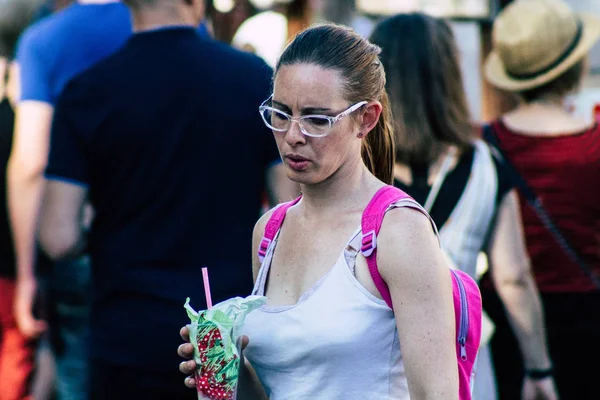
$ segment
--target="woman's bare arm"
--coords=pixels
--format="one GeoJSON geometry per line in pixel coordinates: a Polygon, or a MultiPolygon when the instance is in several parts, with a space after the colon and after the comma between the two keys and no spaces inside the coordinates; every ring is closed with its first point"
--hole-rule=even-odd
{"type": "Polygon", "coordinates": [[[452,284],[449,268],[428,219],[420,211],[404,208],[389,211],[384,220],[378,239],[378,250],[377,259],[380,272],[390,289],[411,399],[458,399],[458,375],[455,342],[455,318],[453,305],[452,284]]]}

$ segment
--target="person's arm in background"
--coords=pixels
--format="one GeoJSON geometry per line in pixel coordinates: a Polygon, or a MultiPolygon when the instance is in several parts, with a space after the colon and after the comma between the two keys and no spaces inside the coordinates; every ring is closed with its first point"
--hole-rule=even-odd
{"type": "MultiPolygon", "coordinates": [[[[489,250],[490,269],[494,284],[506,310],[511,326],[519,344],[525,368],[529,370],[544,370],[550,368],[552,364],[547,347],[543,308],[532,272],[526,249],[523,229],[516,190],[512,189],[502,200],[497,221],[492,234],[489,250]]],[[[558,398],[555,383],[552,377],[539,380],[535,380],[525,377],[523,389],[523,400],[531,400],[535,399],[554,400],[558,398]]]]}
{"type": "Polygon", "coordinates": [[[87,194],[87,187],[82,185],[53,179],[47,181],[44,195],[39,227],[39,238],[41,246],[51,259],[56,261],[73,258],[82,254],[86,245],[83,227],[84,211],[87,194]]]}
{"type": "Polygon", "coordinates": [[[36,228],[44,183],[43,174],[48,158],[50,127],[53,115],[53,107],[50,101],[50,92],[47,78],[44,74],[47,68],[40,56],[34,37],[26,32],[19,44],[17,52],[16,82],[20,96],[15,112],[15,128],[11,153],[7,168],[7,202],[15,250],[17,269],[17,283],[14,310],[17,324],[22,333],[29,337],[39,336],[46,328],[45,322],[35,319],[32,310],[37,293],[37,280],[35,276],[36,248],[36,228]]]}
{"type": "Polygon", "coordinates": [[[42,198],[38,232],[41,247],[52,260],[57,261],[79,257],[86,249],[85,225],[88,188],[88,166],[86,162],[85,145],[81,130],[75,121],[81,119],[86,120],[83,110],[90,108],[90,97],[93,103],[94,97],[87,94],[94,90],[84,86],[77,79],[73,79],[63,90],[58,98],[51,128],[50,141],[51,145],[45,170],[45,189],[42,198]]]}

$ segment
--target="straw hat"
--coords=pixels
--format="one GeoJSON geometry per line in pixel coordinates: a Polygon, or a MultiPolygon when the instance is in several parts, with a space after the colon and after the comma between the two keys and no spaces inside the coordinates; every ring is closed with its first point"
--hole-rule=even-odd
{"type": "Polygon", "coordinates": [[[493,33],[493,50],[485,61],[484,72],[486,79],[493,85],[504,90],[517,92],[539,87],[555,79],[587,55],[590,49],[600,36],[600,18],[589,15],[576,15],[567,4],[560,0],[516,0],[502,10],[494,22],[493,33]]]}

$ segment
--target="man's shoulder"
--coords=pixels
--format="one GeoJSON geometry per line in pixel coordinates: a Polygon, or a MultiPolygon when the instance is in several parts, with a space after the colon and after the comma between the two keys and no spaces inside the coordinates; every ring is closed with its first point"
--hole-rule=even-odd
{"type": "Polygon", "coordinates": [[[19,40],[18,48],[20,52],[28,50],[35,47],[39,47],[41,48],[45,47],[45,42],[52,36],[56,26],[56,21],[61,17],[57,14],[52,14],[37,21],[24,30],[19,40]]]}
{"type": "Polygon", "coordinates": [[[123,71],[119,56],[123,49],[118,50],[77,73],[69,80],[63,91],[68,92],[72,95],[76,93],[82,96],[97,96],[100,90],[112,81],[114,77],[118,77],[123,71]]]}
{"type": "Polygon", "coordinates": [[[264,75],[265,73],[272,74],[272,68],[261,58],[251,53],[237,49],[231,46],[215,40],[210,40],[206,42],[209,47],[209,56],[216,65],[230,65],[232,69],[240,73],[246,77],[250,74],[264,75]]]}
{"type": "MultiPolygon", "coordinates": [[[[86,22],[81,20],[91,15],[92,10],[88,10],[82,5],[75,3],[57,12],[53,13],[42,18],[30,25],[23,33],[19,41],[19,47],[23,50],[33,47],[44,49],[55,49],[65,45],[65,42],[77,39],[81,35],[73,35],[73,30],[78,30],[86,22]]],[[[125,6],[118,3],[114,3],[110,10],[107,7],[106,11],[111,13],[120,17],[129,18],[125,6]]],[[[94,19],[102,18],[95,14],[94,19]]]]}
{"type": "Polygon", "coordinates": [[[33,42],[37,40],[52,39],[55,34],[63,28],[64,24],[71,20],[74,16],[73,10],[76,5],[71,5],[59,11],[46,16],[33,23],[24,31],[22,36],[24,41],[33,42]]]}

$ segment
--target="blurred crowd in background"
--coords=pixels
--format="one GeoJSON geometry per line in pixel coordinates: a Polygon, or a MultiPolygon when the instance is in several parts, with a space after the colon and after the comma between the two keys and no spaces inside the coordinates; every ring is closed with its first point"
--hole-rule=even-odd
{"type": "MultiPolygon", "coordinates": [[[[194,287],[200,293],[201,277],[178,265],[180,276],[161,275],[165,258],[159,251],[174,252],[195,266],[210,264],[215,272],[222,262],[237,266],[212,274],[217,300],[251,292],[250,250],[253,221],[267,208],[295,196],[298,188],[286,180],[279,157],[257,108],[268,96],[268,80],[286,43],[309,25],[326,21],[346,25],[384,49],[382,55],[397,136],[397,155],[393,182],[425,206],[440,229],[442,243],[452,263],[480,280],[487,326],[474,393],[474,400],[527,398],[527,384],[547,386],[544,399],[552,399],[555,384],[561,399],[599,399],[600,392],[593,378],[594,363],[600,356],[600,289],[593,281],[600,270],[600,57],[600,2],[593,0],[497,0],[429,1],[407,0],[206,0],[197,34],[224,47],[258,56],[250,60],[210,46],[197,60],[207,67],[190,80],[206,83],[214,97],[198,97],[175,91],[180,59],[170,58],[169,43],[155,44],[155,55],[135,64],[132,58],[113,59],[115,76],[104,72],[109,83],[122,70],[147,77],[155,87],[124,81],[112,95],[84,79],[72,80],[128,43],[142,54],[142,42],[128,41],[133,29],[129,11],[144,7],[144,0],[124,2],[105,0],[0,0],[0,149],[2,202],[7,208],[0,216],[0,400],[122,398],[90,394],[89,373],[103,374],[106,382],[138,375],[165,377],[185,389],[177,367],[178,328],[186,322],[182,302],[194,287]],[[163,230],[155,240],[129,240],[130,231],[118,227],[137,208],[147,207],[141,198],[155,199],[155,193],[143,184],[139,192],[125,195],[129,178],[151,173],[119,154],[112,157],[102,153],[118,147],[119,136],[93,141],[95,152],[66,157],[78,142],[53,138],[56,129],[107,129],[105,125],[149,132],[162,126],[155,114],[176,115],[187,101],[199,101],[206,107],[223,108],[203,130],[247,132],[248,138],[220,144],[229,149],[211,148],[177,156],[204,157],[214,163],[214,175],[200,182],[207,197],[228,199],[180,205],[181,217],[172,223],[173,235],[163,230]],[[44,177],[88,188],[92,200],[83,207],[81,235],[91,232],[89,247],[82,252],[75,238],[66,245],[59,238],[70,236],[60,221],[70,217],[55,202],[83,201],[83,195],[44,194],[44,177]],[[125,99],[118,107],[139,103],[140,124],[106,118],[116,98],[125,99]],[[191,236],[186,227],[194,208],[241,214],[220,219],[201,215],[192,223],[207,236],[191,236]],[[163,338],[172,357],[146,362],[143,353],[163,338]],[[97,341],[89,339],[90,303],[96,278],[104,297],[92,306],[92,330],[98,331],[97,341]],[[130,251],[147,254],[102,270],[120,255],[119,242],[130,251]],[[211,242],[211,234],[229,236],[233,250],[211,242]],[[525,15],[510,14],[511,5],[530,2],[525,15]],[[113,356],[111,345],[128,349],[128,357],[113,356]],[[524,186],[503,160],[508,159],[528,184],[524,186]],[[100,361],[90,368],[88,348],[99,345],[92,358],[100,361]],[[189,286],[160,287],[187,278],[189,286]],[[138,285],[149,288],[141,295],[127,292],[138,285]],[[126,337],[136,331],[148,339],[137,341],[126,337]],[[168,307],[156,301],[168,290],[168,307]],[[201,259],[207,245],[217,255],[201,259]],[[171,320],[155,318],[155,313],[170,314],[171,320]],[[157,98],[162,107],[142,104],[157,98]],[[417,15],[413,21],[391,18],[417,15]],[[220,226],[238,226],[233,234],[220,226]],[[257,82],[247,90],[244,80],[257,82]],[[228,126],[216,127],[218,118],[228,126]]],[[[169,160],[135,155],[142,166],[169,160]]],[[[136,221],[148,239],[156,226],[136,221]]],[[[185,195],[173,185],[162,189],[185,195]]],[[[148,218],[164,217],[160,209],[148,218]]]]}

